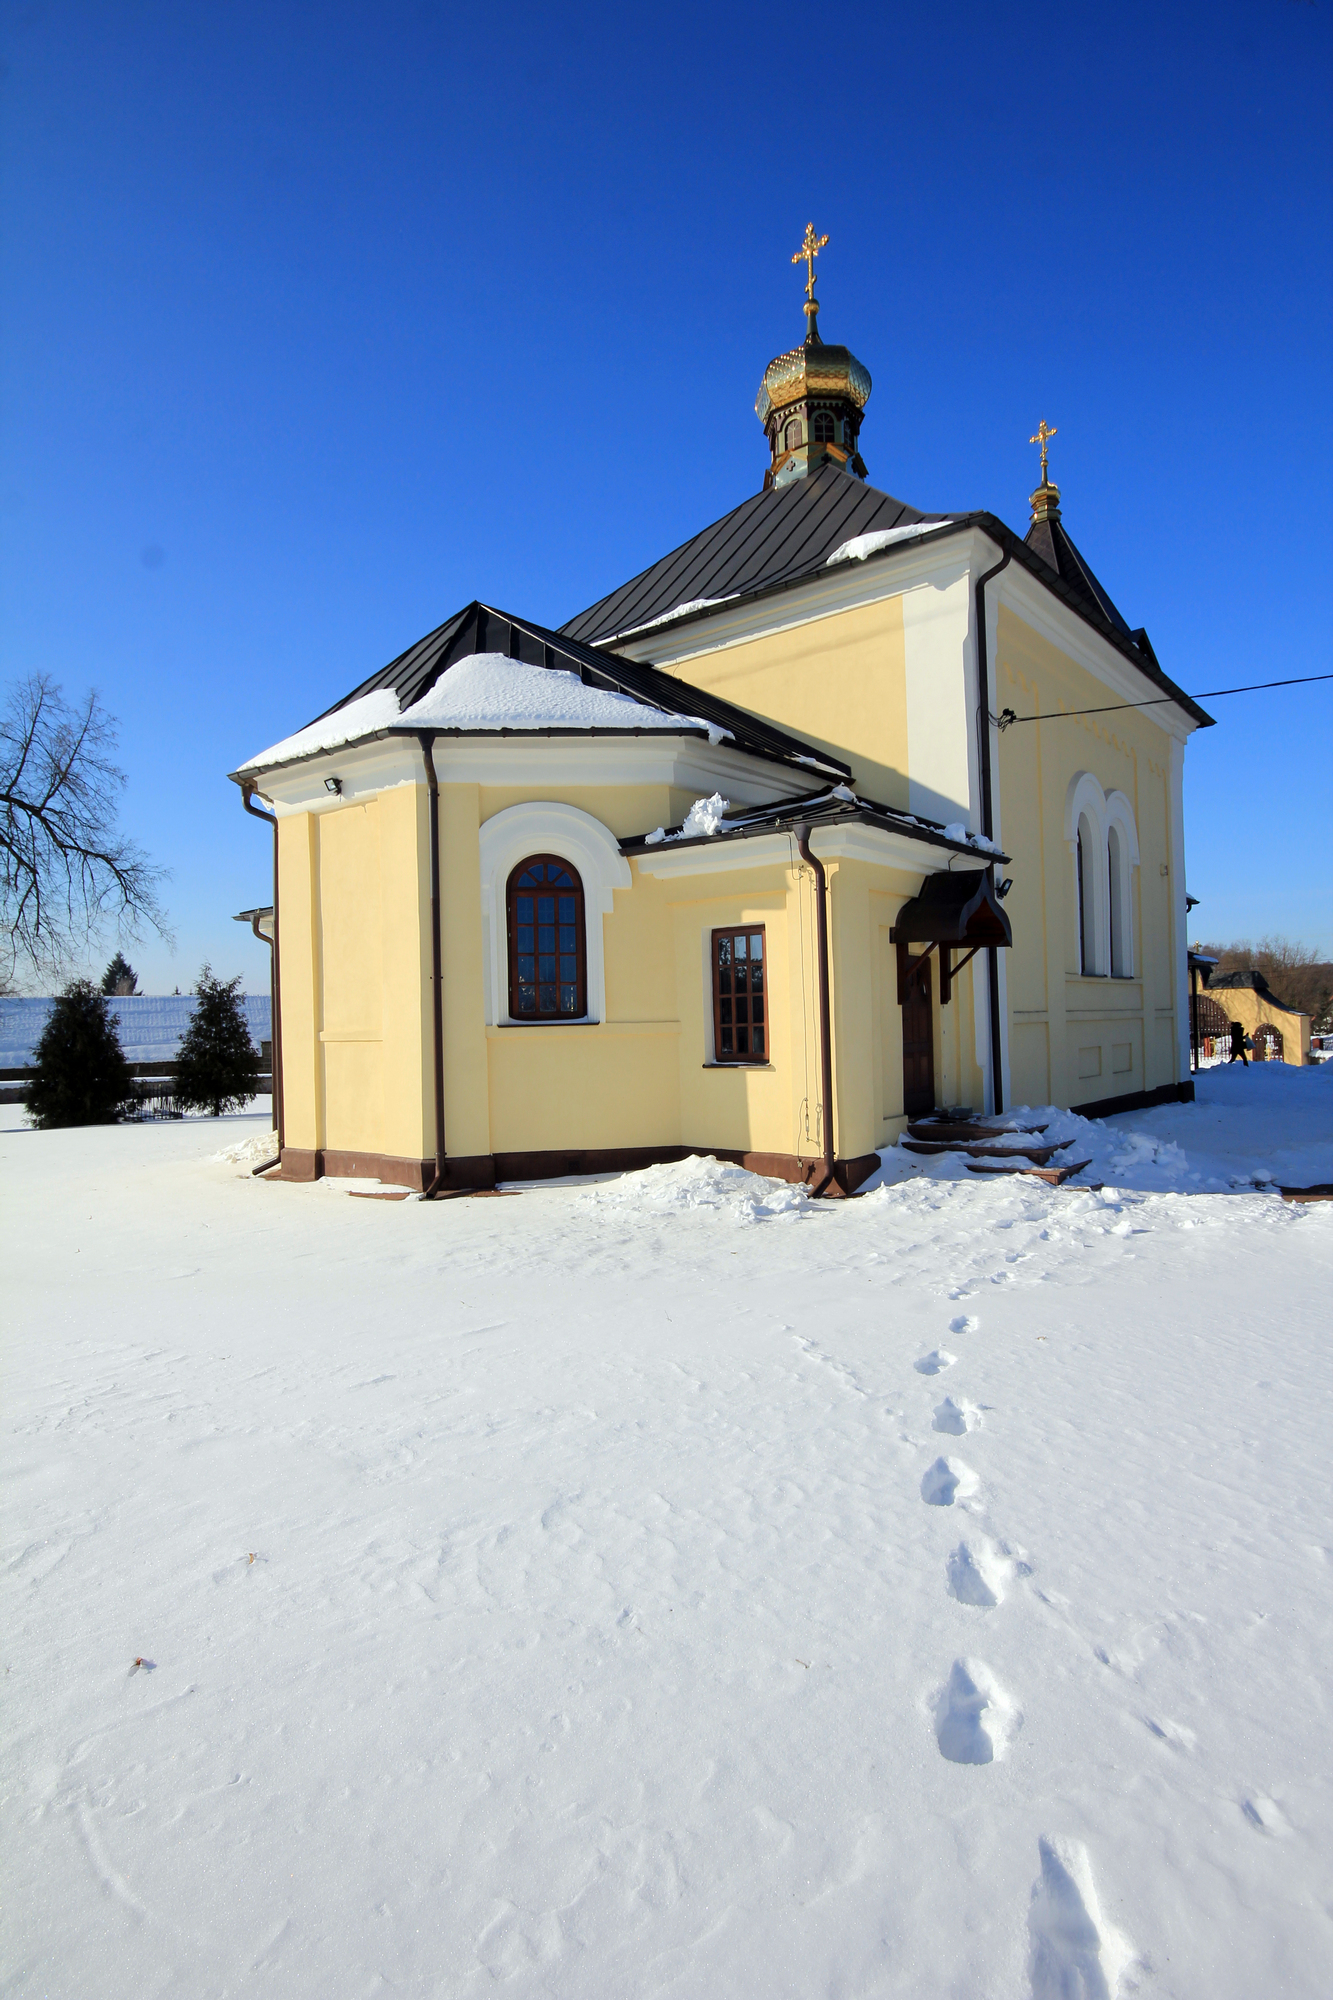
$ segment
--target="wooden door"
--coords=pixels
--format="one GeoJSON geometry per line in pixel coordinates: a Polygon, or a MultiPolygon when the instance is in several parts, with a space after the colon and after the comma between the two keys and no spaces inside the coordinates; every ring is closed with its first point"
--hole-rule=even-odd
{"type": "Polygon", "coordinates": [[[920,1116],[935,1109],[935,1086],[933,1052],[933,1015],[930,958],[925,958],[916,965],[908,976],[902,1010],[904,1089],[903,1097],[904,1111],[908,1117],[920,1116]]]}

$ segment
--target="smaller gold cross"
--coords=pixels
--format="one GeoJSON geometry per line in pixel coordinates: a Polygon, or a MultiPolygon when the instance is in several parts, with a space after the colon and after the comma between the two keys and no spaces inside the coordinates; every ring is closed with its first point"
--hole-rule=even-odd
{"type": "Polygon", "coordinates": [[[1058,427],[1048,427],[1044,418],[1039,423],[1038,432],[1031,437],[1029,441],[1040,445],[1041,451],[1041,478],[1043,486],[1048,483],[1048,440],[1058,434],[1058,427]]]}
{"type": "Polygon", "coordinates": [[[807,262],[808,274],[806,289],[807,299],[813,301],[813,290],[816,278],[814,261],[820,250],[828,244],[829,240],[827,234],[817,237],[812,223],[808,223],[802,246],[791,260],[794,265],[803,259],[807,262]]]}

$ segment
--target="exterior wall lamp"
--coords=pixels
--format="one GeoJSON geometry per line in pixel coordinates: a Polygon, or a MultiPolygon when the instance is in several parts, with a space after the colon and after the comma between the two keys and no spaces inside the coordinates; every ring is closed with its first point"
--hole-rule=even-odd
{"type": "Polygon", "coordinates": [[[343,790],[341,779],[336,776],[329,776],[324,781],[325,789],[331,794],[340,796],[343,790]]]}

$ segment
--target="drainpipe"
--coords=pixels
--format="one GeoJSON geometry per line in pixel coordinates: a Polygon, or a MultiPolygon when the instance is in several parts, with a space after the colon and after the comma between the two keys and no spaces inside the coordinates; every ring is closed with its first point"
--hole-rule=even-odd
{"type": "Polygon", "coordinates": [[[439,789],[433,754],[434,735],[424,731],[417,734],[424,761],[428,791],[432,963],[433,1091],[435,1127],[435,1168],[432,1180],[423,1191],[423,1200],[435,1199],[446,1174],[444,1107],[444,1054],[440,882],[439,789]]]}
{"type": "MultiPolygon", "coordinates": [[[[1010,563],[1010,552],[1006,550],[999,561],[977,579],[975,587],[977,628],[978,706],[982,831],[987,839],[994,839],[994,784],[992,763],[991,710],[985,596],[985,585],[1010,563]]],[[[987,946],[988,987],[993,1097],[992,1114],[1003,1111],[1002,1028],[998,976],[998,946],[987,946]]],[[[994,882],[994,863],[987,870],[992,886],[994,882]]]]}
{"type": "Polygon", "coordinates": [[[817,969],[818,983],[821,1089],[823,1101],[823,1157],[824,1177],[811,1193],[817,1195],[834,1186],[833,1078],[828,950],[827,885],[825,868],[810,848],[811,827],[806,823],[795,828],[798,853],[815,875],[817,907],[817,969]]]}
{"type": "Polygon", "coordinates": [[[242,800],[246,812],[271,826],[273,835],[273,938],[271,942],[271,992],[272,1076],[278,1156],[253,1170],[257,1176],[280,1164],[285,1141],[285,1125],[282,1057],[280,975],[278,822],[276,815],[262,811],[253,804],[255,788],[251,782],[242,785],[242,800]]]}

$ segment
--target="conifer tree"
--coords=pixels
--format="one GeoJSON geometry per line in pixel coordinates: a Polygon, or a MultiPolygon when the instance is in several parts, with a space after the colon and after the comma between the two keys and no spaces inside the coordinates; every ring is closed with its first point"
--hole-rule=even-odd
{"type": "Polygon", "coordinates": [[[118,949],[103,974],[100,991],[107,996],[122,996],[133,995],[137,987],[137,973],[118,949]]]}
{"type": "Polygon", "coordinates": [[[36,1074],[28,1088],[27,1107],[29,1118],[41,1129],[117,1122],[132,1094],[131,1073],[105,998],[87,979],[71,982],[55,1001],[34,1053],[36,1074]]]}
{"type": "Polygon", "coordinates": [[[197,1005],[178,1053],[174,1097],[180,1108],[206,1111],[215,1117],[242,1108],[257,1093],[262,1064],[251,1041],[247,1021],[239,998],[240,976],[225,982],[214,977],[206,962],[196,985],[197,1005]]]}

